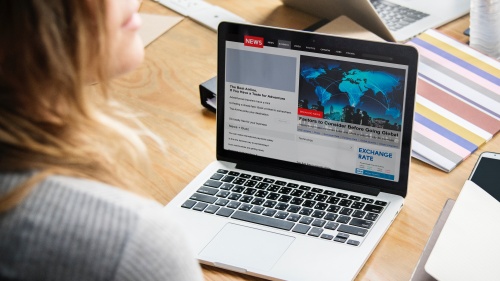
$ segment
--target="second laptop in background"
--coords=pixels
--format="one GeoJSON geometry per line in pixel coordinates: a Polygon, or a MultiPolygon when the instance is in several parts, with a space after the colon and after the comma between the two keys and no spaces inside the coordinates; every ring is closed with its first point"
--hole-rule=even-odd
{"type": "Polygon", "coordinates": [[[325,19],[334,19],[341,15],[345,15],[369,30],[388,41],[400,42],[404,42],[421,33],[428,29],[437,27],[468,13],[470,9],[470,0],[380,0],[311,0],[307,1],[299,0],[280,0],[285,4],[296,8],[325,19]]]}

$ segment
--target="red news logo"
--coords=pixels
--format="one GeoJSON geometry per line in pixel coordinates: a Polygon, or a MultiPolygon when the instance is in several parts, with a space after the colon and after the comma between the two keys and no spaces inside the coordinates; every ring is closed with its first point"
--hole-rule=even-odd
{"type": "Polygon", "coordinates": [[[244,39],[244,45],[247,46],[262,48],[263,48],[264,44],[264,38],[260,37],[249,36],[245,36],[244,39]]]}

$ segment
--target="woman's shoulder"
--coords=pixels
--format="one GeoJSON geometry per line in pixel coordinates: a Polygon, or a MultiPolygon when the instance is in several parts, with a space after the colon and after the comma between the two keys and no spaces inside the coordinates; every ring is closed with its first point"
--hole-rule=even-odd
{"type": "MultiPolygon", "coordinates": [[[[63,176],[50,176],[45,179],[15,208],[0,216],[0,241],[18,241],[17,245],[0,245],[2,249],[16,254],[16,261],[11,261],[14,267],[28,264],[37,275],[44,269],[50,280],[50,264],[69,264],[57,275],[65,278],[55,280],[72,279],[74,273],[86,275],[89,280],[113,280],[119,268],[126,270],[129,266],[123,266],[124,262],[132,264],[137,262],[137,257],[133,257],[134,253],[140,252],[142,248],[157,251],[157,255],[175,260],[171,255],[179,248],[184,249],[187,245],[174,242],[182,240],[182,232],[168,215],[164,213],[162,206],[154,201],[143,198],[109,185],[94,181],[63,176]],[[37,253],[37,258],[31,255],[37,253]],[[168,250],[173,250],[169,255],[168,250]]],[[[0,185],[5,189],[16,185],[29,178],[29,174],[6,175],[2,174],[0,178],[0,185]]],[[[150,258],[142,256],[146,261],[150,258]]]]}

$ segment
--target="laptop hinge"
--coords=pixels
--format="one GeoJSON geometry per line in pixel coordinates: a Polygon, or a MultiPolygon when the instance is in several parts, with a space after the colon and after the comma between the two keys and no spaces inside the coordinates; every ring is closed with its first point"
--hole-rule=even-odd
{"type": "Polygon", "coordinates": [[[362,193],[374,196],[378,196],[380,189],[374,187],[358,184],[354,184],[346,181],[308,174],[301,173],[296,171],[271,167],[246,163],[237,163],[236,168],[244,170],[276,176],[320,185],[341,189],[354,192],[362,193]]]}

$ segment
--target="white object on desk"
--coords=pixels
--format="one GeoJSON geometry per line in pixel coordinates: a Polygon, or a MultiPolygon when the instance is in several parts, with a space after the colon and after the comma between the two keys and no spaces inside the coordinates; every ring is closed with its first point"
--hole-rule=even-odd
{"type": "Polygon", "coordinates": [[[500,275],[500,268],[497,263],[500,259],[500,225],[498,221],[500,214],[500,202],[493,197],[484,190],[471,181],[466,181],[430,255],[425,267],[426,272],[438,280],[445,281],[451,280],[455,281],[484,280],[498,280],[500,275]]]}
{"type": "Polygon", "coordinates": [[[218,26],[220,22],[224,21],[244,23],[245,21],[244,19],[220,7],[216,6],[210,6],[205,9],[194,12],[189,15],[190,18],[194,20],[215,31],[217,31],[218,26]]]}
{"type": "Polygon", "coordinates": [[[192,13],[203,9],[212,6],[212,5],[208,3],[201,0],[154,0],[161,4],[174,11],[184,16],[188,16],[192,13]]]}
{"type": "Polygon", "coordinates": [[[190,18],[215,31],[217,31],[218,24],[223,21],[236,22],[242,23],[246,22],[243,18],[222,8],[208,3],[201,0],[154,0],[172,10],[182,15],[190,18]]]}

